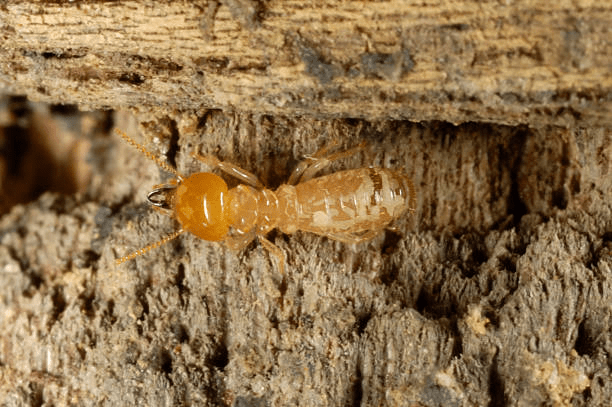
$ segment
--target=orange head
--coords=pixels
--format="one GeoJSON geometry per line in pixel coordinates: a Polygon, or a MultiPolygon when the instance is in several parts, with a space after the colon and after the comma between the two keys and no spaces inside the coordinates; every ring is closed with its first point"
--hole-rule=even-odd
{"type": "Polygon", "coordinates": [[[228,187],[224,180],[220,177],[211,173],[197,173],[187,177],[182,176],[177,170],[157,157],[120,130],[115,128],[115,132],[131,145],[157,164],[163,169],[175,175],[176,179],[167,184],[159,186],[149,193],[147,198],[151,204],[159,208],[173,211],[174,215],[181,225],[181,228],[158,241],[148,245],[116,260],[117,264],[133,259],[174,239],[186,230],[204,240],[213,241],[219,241],[224,239],[228,233],[230,220],[228,214],[228,187]]]}
{"type": "Polygon", "coordinates": [[[202,172],[194,174],[179,182],[174,193],[172,205],[176,218],[182,226],[183,230],[187,231],[202,239],[210,241],[219,241],[225,238],[229,230],[229,223],[227,211],[228,186],[222,178],[214,174],[202,172]]]}

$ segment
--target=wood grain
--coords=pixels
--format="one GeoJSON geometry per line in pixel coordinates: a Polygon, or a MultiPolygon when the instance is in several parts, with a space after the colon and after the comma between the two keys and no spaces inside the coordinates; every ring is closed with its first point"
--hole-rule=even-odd
{"type": "Polygon", "coordinates": [[[201,3],[136,1],[103,2],[87,1],[29,1],[7,1],[0,9],[0,86],[6,92],[27,94],[28,98],[56,103],[75,103],[85,108],[153,107],[168,111],[216,108],[285,115],[306,114],[321,116],[453,121],[488,121],[508,124],[606,126],[612,124],[612,4],[583,1],[536,2],[527,0],[514,2],[478,1],[324,1],[310,2],[288,1],[251,2],[246,0],[201,3]]]}

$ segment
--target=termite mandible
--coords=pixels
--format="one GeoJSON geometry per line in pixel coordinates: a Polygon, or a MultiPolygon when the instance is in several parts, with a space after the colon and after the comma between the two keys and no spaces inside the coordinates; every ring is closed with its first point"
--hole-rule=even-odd
{"type": "Polygon", "coordinates": [[[255,175],[231,163],[219,160],[215,157],[192,154],[195,158],[243,182],[230,190],[222,177],[209,172],[200,172],[185,177],[174,168],[151,153],[120,130],[114,129],[117,134],[163,169],[175,175],[175,179],[166,184],[156,186],[147,196],[148,202],[181,224],[178,230],[156,242],[133,252],[116,260],[117,264],[130,260],[164,244],[186,232],[208,241],[218,241],[235,250],[241,249],[257,237],[264,247],[278,258],[280,274],[284,272],[284,255],[278,247],[265,238],[266,234],[276,227],[287,234],[302,230],[347,243],[358,243],[370,240],[379,234],[393,221],[407,212],[414,212],[416,207],[416,193],[412,181],[403,172],[384,168],[368,167],[341,171],[315,178],[316,173],[335,161],[352,155],[364,149],[365,142],[343,152],[329,153],[333,145],[324,147],[314,154],[305,158],[294,170],[287,183],[280,186],[274,191],[265,188],[255,175]]]}

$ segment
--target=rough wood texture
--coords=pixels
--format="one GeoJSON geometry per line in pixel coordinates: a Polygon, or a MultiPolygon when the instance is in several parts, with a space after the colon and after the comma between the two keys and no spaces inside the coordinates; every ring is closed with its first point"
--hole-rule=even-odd
{"type": "Polygon", "coordinates": [[[415,2],[396,0],[381,2],[322,1],[318,2],[286,1],[157,2],[27,1],[6,1],[0,8],[0,84],[8,91],[51,103],[76,103],[83,108],[153,107],[167,110],[218,108],[279,115],[307,114],[375,118],[401,118],[417,121],[434,119],[452,122],[483,121],[511,124],[612,125],[612,6],[608,3],[555,1],[551,2],[521,1],[508,2],[456,1],[415,2]]]}
{"type": "MultiPolygon", "coordinates": [[[[287,178],[297,158],[334,138],[346,146],[367,139],[375,153],[340,162],[337,167],[370,165],[401,166],[413,177],[419,196],[416,213],[397,222],[398,229],[364,245],[350,246],[306,233],[268,236],[288,256],[284,275],[279,274],[273,257],[256,243],[237,253],[187,235],[118,268],[114,259],[154,241],[173,230],[173,221],[147,208],[143,197],[160,179],[159,168],[119,140],[90,135],[92,178],[85,192],[73,196],[46,193],[30,204],[17,206],[0,220],[0,398],[6,406],[63,405],[350,406],[503,406],[507,405],[604,406],[612,396],[612,376],[610,370],[612,304],[612,185],[609,179],[612,132],[603,129],[533,130],[494,125],[424,124],[283,118],[211,111],[204,117],[182,113],[159,121],[141,115],[140,126],[149,136],[138,139],[186,173],[203,169],[189,156],[192,151],[212,152],[259,174],[272,188],[287,178]]],[[[137,138],[135,120],[117,114],[113,122],[137,138]]]]}
{"type": "Polygon", "coordinates": [[[0,80],[4,90],[55,103],[76,103],[81,108],[129,106],[137,119],[121,114],[82,114],[73,109],[32,107],[25,99],[0,99],[0,209],[5,209],[46,188],[54,190],[13,208],[0,219],[0,404],[10,406],[39,405],[374,406],[604,406],[612,399],[612,242],[612,140],[610,107],[611,9],[590,3],[480,2],[293,3],[228,0],[220,3],[68,2],[4,2],[0,7],[0,80]],[[143,197],[160,180],[160,169],[109,133],[117,125],[186,174],[204,169],[189,156],[194,151],[214,154],[256,173],[271,188],[285,181],[299,158],[336,139],[342,147],[368,141],[372,153],[347,159],[332,169],[370,165],[405,168],[418,190],[417,211],[368,244],[349,246],[305,233],[268,236],[287,256],[285,274],[279,275],[274,258],[255,242],[239,254],[186,235],[117,269],[114,260],[173,231],[173,221],[147,208],[143,197]]]}

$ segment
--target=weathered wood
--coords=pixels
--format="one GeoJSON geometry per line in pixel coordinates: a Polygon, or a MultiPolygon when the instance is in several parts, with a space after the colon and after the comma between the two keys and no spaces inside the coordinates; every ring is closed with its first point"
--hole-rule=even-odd
{"type": "MultiPolygon", "coordinates": [[[[90,132],[92,154],[73,161],[89,163],[93,176],[85,195],[45,194],[32,203],[17,206],[0,219],[0,395],[3,405],[73,405],[324,406],[606,406],[612,398],[612,378],[609,361],[612,290],[612,182],[610,175],[611,129],[519,129],[496,125],[469,124],[457,126],[385,121],[375,126],[359,120],[317,120],[310,117],[287,118],[209,111],[194,132],[181,131],[177,123],[165,132],[163,121],[138,122],[158,139],[137,138],[186,174],[203,169],[190,154],[195,151],[210,152],[255,172],[266,185],[277,185],[288,177],[301,154],[332,139],[354,145],[355,140],[370,140],[373,153],[345,159],[338,168],[374,165],[404,166],[418,188],[417,212],[398,221],[396,231],[361,245],[346,245],[308,233],[268,235],[286,256],[286,270],[281,276],[273,256],[256,243],[238,253],[188,234],[117,268],[115,258],[154,242],[176,229],[176,223],[146,207],[145,196],[160,181],[159,167],[124,143],[90,132]],[[167,143],[166,133],[173,133],[174,141],[167,143]]],[[[30,117],[33,129],[53,126],[47,114],[28,114],[24,103],[11,115],[0,112],[13,127],[30,117]]],[[[69,118],[71,132],[95,129],[93,115],[69,118]]],[[[117,113],[113,124],[137,136],[137,121],[117,113]]],[[[60,139],[56,134],[39,132],[30,137],[60,139]]]]}
{"type": "Polygon", "coordinates": [[[247,0],[215,3],[129,1],[109,2],[46,2],[32,1],[7,1],[0,9],[0,86],[4,92],[22,93],[35,100],[78,104],[85,108],[155,107],[167,110],[218,108],[283,115],[306,114],[372,118],[403,118],[412,120],[489,121],[511,124],[608,126],[612,124],[612,32],[612,5],[587,2],[535,2],[527,0],[505,4],[467,0],[421,2],[392,0],[384,2],[298,1],[251,2],[247,0]]]}

